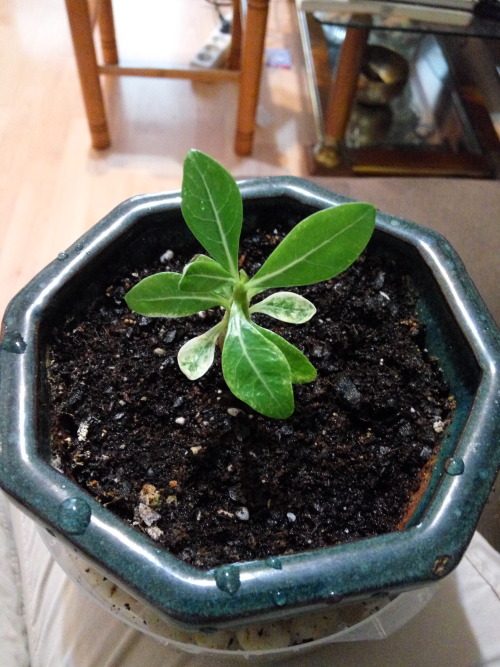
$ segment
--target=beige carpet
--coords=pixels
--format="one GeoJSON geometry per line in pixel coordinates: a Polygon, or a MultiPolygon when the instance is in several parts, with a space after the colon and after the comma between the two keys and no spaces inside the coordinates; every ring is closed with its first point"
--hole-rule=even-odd
{"type": "Polygon", "coordinates": [[[369,201],[386,213],[408,219],[426,226],[443,234],[458,252],[478,290],[496,321],[500,325],[500,182],[467,179],[407,178],[316,178],[316,182],[324,187],[354,199],[369,201]]]}

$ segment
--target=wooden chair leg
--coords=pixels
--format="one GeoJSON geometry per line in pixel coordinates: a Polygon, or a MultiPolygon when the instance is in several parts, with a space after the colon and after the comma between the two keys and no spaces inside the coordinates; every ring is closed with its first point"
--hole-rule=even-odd
{"type": "Polygon", "coordinates": [[[252,150],[255,121],[260,85],[269,1],[270,0],[249,0],[243,40],[243,48],[239,89],[239,95],[235,144],[235,151],[238,155],[245,156],[251,154],[252,150]]]}
{"type": "Polygon", "coordinates": [[[65,0],[81,86],[93,147],[99,149],[107,148],[110,144],[110,139],[99,76],[93,39],[91,22],[87,0],[65,0]]]}
{"type": "Polygon", "coordinates": [[[241,0],[233,0],[233,9],[231,35],[231,43],[226,65],[228,69],[239,70],[241,61],[241,41],[242,37],[241,12],[241,0]]]}
{"type": "Polygon", "coordinates": [[[98,14],[98,20],[103,59],[105,64],[110,65],[114,65],[118,64],[118,55],[115,32],[114,20],[113,13],[112,0],[100,0],[100,4],[98,14]]]}

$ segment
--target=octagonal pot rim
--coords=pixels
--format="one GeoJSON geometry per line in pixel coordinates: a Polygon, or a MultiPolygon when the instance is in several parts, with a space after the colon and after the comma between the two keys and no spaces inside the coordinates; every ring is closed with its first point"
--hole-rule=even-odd
{"type": "MultiPolygon", "coordinates": [[[[454,250],[441,235],[400,218],[377,213],[377,233],[413,248],[430,273],[477,364],[479,381],[472,406],[454,446],[453,456],[465,463],[465,475],[444,474],[420,521],[409,529],[324,549],[280,557],[276,559],[233,564],[209,571],[196,570],[156,546],[154,542],[120,520],[57,471],[38,454],[36,417],[37,373],[41,372],[37,343],[39,328],[50,302],[74,275],[97,260],[105,248],[133,229],[139,220],[181,208],[179,191],[132,197],[118,206],[50,264],[14,298],[5,313],[0,350],[0,412],[3,416],[0,435],[0,486],[31,515],[121,585],[171,619],[191,627],[218,628],[255,617],[270,618],[389,591],[396,592],[438,580],[456,566],[472,536],[483,505],[500,465],[499,379],[500,339],[497,329],[454,250]],[[278,606],[274,600],[276,591],[283,593],[278,606]]],[[[278,198],[319,209],[351,201],[302,179],[291,177],[267,177],[238,183],[245,203],[278,198]]]]}

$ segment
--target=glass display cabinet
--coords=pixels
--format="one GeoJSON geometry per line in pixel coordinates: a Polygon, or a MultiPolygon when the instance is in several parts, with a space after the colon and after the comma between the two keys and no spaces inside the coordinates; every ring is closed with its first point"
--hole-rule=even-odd
{"type": "MultiPolygon", "coordinates": [[[[401,19],[386,15],[354,15],[322,11],[304,11],[313,3],[297,2],[298,17],[317,138],[316,145],[308,150],[309,171],[317,175],[422,175],[497,178],[500,153],[500,142],[481,94],[455,62],[454,56],[465,38],[500,40],[500,22],[474,17],[466,26],[401,19]]],[[[335,3],[318,3],[334,7],[335,3]]]]}

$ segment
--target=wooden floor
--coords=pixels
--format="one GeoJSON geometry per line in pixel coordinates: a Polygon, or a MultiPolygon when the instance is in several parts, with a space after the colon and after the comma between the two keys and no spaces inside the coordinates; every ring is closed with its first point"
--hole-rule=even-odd
{"type": "MultiPolygon", "coordinates": [[[[239,159],[233,152],[237,91],[236,83],[194,84],[188,81],[123,77],[105,80],[105,95],[113,142],[110,149],[100,152],[91,149],[63,0],[0,0],[0,314],[11,296],[39,270],[118,203],[135,194],[179,188],[183,158],[192,146],[213,155],[237,177],[284,174],[308,177],[305,148],[315,142],[315,132],[308,95],[293,0],[271,0],[266,46],[290,49],[292,69],[264,68],[253,156],[239,159]]],[[[492,311],[500,322],[498,212],[500,208],[500,188],[496,181],[397,178],[315,178],[318,182],[346,196],[373,202],[380,209],[424,224],[444,233],[456,247],[492,311]]],[[[124,61],[137,60],[145,64],[187,64],[219,20],[206,0],[114,0],[120,56],[124,61]]]]}
{"type": "MultiPolygon", "coordinates": [[[[179,80],[126,78],[106,79],[106,102],[114,145],[103,153],[91,150],[64,5],[61,0],[0,0],[0,213],[0,313],[12,295],[43,266],[118,203],[135,194],[180,188],[183,156],[193,146],[214,156],[238,177],[289,173],[304,174],[302,144],[313,141],[314,132],[304,95],[297,31],[292,28],[294,5],[286,0],[273,0],[268,27],[268,46],[292,48],[295,62],[293,70],[269,69],[265,72],[258,118],[261,126],[256,138],[253,158],[239,159],[233,152],[237,90],[235,83],[202,84],[179,80]]],[[[187,64],[218,22],[214,9],[204,0],[120,0],[114,3],[120,52],[123,60],[187,64]]]]}

